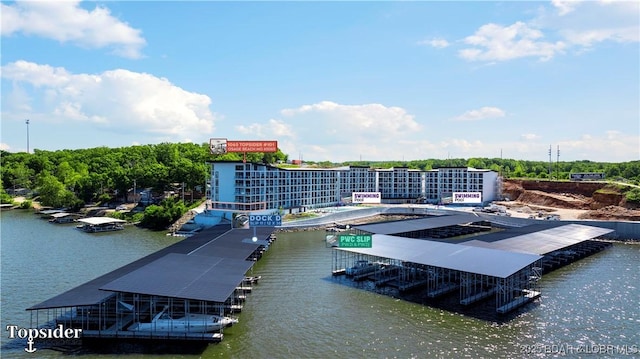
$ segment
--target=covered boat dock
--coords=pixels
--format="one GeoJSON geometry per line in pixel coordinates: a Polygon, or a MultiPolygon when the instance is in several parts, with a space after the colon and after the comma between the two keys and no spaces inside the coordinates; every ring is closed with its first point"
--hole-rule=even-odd
{"type": "Polygon", "coordinates": [[[495,295],[495,310],[499,313],[507,313],[540,296],[537,284],[543,273],[567,264],[607,247],[609,243],[592,240],[613,231],[608,229],[578,224],[564,224],[560,222],[537,223],[521,227],[493,230],[489,221],[474,214],[464,213],[402,221],[384,222],[352,227],[350,234],[372,234],[372,248],[340,248],[334,243],[332,270],[333,276],[344,274],[354,282],[367,281],[374,290],[389,288],[400,295],[418,290],[424,298],[437,298],[458,291],[458,301],[463,307],[495,295]],[[476,233],[471,241],[467,235],[476,233]]]}
{"type": "Polygon", "coordinates": [[[230,314],[232,308],[240,306],[245,297],[245,291],[240,290],[246,275],[274,239],[272,227],[258,227],[255,233],[260,240],[252,242],[253,231],[245,229],[231,229],[227,226],[216,226],[181,241],[27,309],[32,313],[32,327],[63,324],[64,328],[82,329],[82,341],[123,340],[162,340],[216,342],[223,339],[222,331],[182,330],[154,330],[140,331],[135,329],[139,323],[150,323],[163,311],[172,318],[185,318],[192,321],[185,327],[192,328],[196,317],[213,316],[223,317],[230,314]]]}
{"type": "Polygon", "coordinates": [[[562,224],[558,225],[547,226],[539,225],[534,225],[506,231],[501,233],[489,234],[476,239],[459,243],[463,245],[524,253],[531,253],[544,256],[542,263],[543,270],[547,272],[602,250],[611,244],[592,240],[613,232],[613,230],[604,228],[577,224],[562,224]]]}
{"type": "Polygon", "coordinates": [[[77,226],[77,228],[83,231],[90,233],[105,232],[119,230],[123,230],[124,228],[123,224],[127,221],[108,217],[87,217],[89,218],[78,219],[77,221],[83,224],[77,226]]]}
{"type": "Polygon", "coordinates": [[[377,286],[393,286],[401,293],[420,288],[425,289],[426,297],[435,298],[458,290],[460,304],[468,305],[495,294],[496,311],[507,312],[535,298],[540,294],[536,285],[541,275],[538,269],[541,256],[533,254],[511,252],[493,249],[465,246],[440,242],[377,234],[372,237],[373,246],[369,248],[334,248],[333,259],[333,274],[345,273],[355,281],[369,279],[377,286]]]}
{"type": "Polygon", "coordinates": [[[362,233],[383,234],[411,238],[417,238],[442,239],[471,234],[490,231],[491,227],[490,223],[484,219],[474,214],[464,213],[456,214],[431,216],[416,219],[359,225],[353,227],[354,233],[362,233]]]}

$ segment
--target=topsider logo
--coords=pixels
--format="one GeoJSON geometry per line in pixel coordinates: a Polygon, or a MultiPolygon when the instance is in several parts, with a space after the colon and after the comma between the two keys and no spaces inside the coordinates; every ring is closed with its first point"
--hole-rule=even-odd
{"type": "Polygon", "coordinates": [[[7,325],[5,330],[9,332],[9,339],[27,339],[27,346],[24,350],[29,353],[33,353],[38,349],[34,347],[34,339],[45,340],[56,340],[54,341],[80,339],[82,331],[82,329],[74,329],[70,328],[64,329],[62,324],[59,324],[55,329],[49,328],[23,328],[16,325],[7,325]]]}

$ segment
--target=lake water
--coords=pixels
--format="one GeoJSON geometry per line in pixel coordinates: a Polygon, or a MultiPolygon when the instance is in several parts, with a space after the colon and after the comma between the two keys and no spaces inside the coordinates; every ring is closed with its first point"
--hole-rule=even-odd
{"type": "MultiPolygon", "coordinates": [[[[417,304],[354,288],[331,276],[331,249],[325,247],[323,232],[278,233],[278,239],[253,269],[253,275],[261,275],[262,279],[249,296],[237,324],[225,330],[223,343],[210,345],[199,355],[157,355],[127,354],[126,358],[442,358],[586,357],[640,358],[640,245],[614,244],[611,248],[544,276],[540,283],[542,298],[515,314],[513,319],[505,323],[483,320],[417,304]]],[[[24,309],[150,253],[174,243],[181,239],[130,227],[123,231],[100,234],[87,234],[73,229],[73,225],[52,225],[30,212],[13,210],[1,213],[1,282],[2,358],[58,358],[67,356],[50,350],[38,350],[35,354],[24,353],[24,344],[8,340],[7,324],[29,327],[30,315],[24,309]]],[[[86,359],[117,357],[113,355],[87,353],[79,356],[86,359]]]]}

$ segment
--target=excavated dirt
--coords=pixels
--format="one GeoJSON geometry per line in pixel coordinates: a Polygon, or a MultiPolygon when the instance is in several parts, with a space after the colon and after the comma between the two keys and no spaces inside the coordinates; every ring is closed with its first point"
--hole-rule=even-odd
{"type": "Polygon", "coordinates": [[[561,213],[561,219],[568,219],[572,218],[581,219],[640,221],[640,210],[626,203],[624,194],[609,186],[605,183],[583,182],[566,182],[514,180],[503,180],[503,195],[513,201],[508,207],[517,208],[521,212],[529,211],[534,212],[556,212],[561,213]]]}

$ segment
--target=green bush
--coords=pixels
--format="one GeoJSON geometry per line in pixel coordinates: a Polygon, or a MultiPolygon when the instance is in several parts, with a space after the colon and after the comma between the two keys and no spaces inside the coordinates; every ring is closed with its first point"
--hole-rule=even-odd
{"type": "Polygon", "coordinates": [[[144,212],[144,216],[140,222],[141,226],[155,230],[161,230],[167,228],[176,221],[187,211],[186,207],[182,201],[175,201],[172,199],[164,199],[160,205],[151,205],[146,208],[144,212]]]}
{"type": "Polygon", "coordinates": [[[97,197],[98,202],[102,203],[106,203],[110,202],[112,197],[108,194],[104,193],[97,197]]]}
{"type": "Polygon", "coordinates": [[[3,191],[0,194],[0,203],[5,204],[11,204],[13,203],[13,199],[10,195],[3,191]]]}
{"type": "Polygon", "coordinates": [[[640,188],[633,188],[625,193],[626,199],[627,202],[631,203],[640,204],[640,188]]]}
{"type": "Polygon", "coordinates": [[[32,208],[32,201],[28,200],[25,200],[21,202],[19,206],[20,209],[28,209],[32,208]]]}

